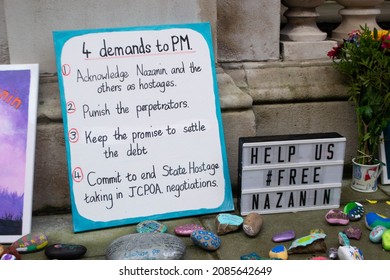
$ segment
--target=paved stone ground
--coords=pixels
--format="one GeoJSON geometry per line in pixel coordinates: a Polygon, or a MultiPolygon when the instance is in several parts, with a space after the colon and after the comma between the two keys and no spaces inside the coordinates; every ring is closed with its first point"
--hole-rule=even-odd
{"type": "MultiPolygon", "coordinates": [[[[181,237],[187,246],[184,260],[239,260],[242,255],[254,252],[263,257],[267,257],[270,250],[279,244],[272,241],[272,235],[278,232],[290,229],[295,230],[297,237],[306,236],[313,228],[323,229],[327,236],[325,240],[328,248],[338,246],[338,232],[343,230],[346,226],[329,225],[324,218],[329,209],[315,210],[291,213],[263,214],[264,223],[260,233],[255,237],[248,237],[242,229],[221,236],[222,244],[218,251],[208,252],[194,245],[189,237],[181,237]]],[[[82,244],[88,249],[84,259],[97,260],[105,260],[105,252],[109,244],[115,239],[126,234],[135,233],[135,225],[125,226],[79,233],[73,233],[72,220],[71,214],[63,214],[65,215],[34,216],[32,222],[32,232],[42,231],[48,236],[50,244],[63,242],[62,243],[82,244]]],[[[355,201],[362,203],[365,208],[365,212],[375,212],[390,217],[390,206],[386,203],[390,198],[390,186],[386,186],[374,193],[362,193],[352,190],[349,186],[349,181],[344,181],[342,189],[340,209],[348,202],[355,201]],[[366,200],[376,201],[375,205],[366,200]]],[[[365,227],[364,218],[349,224],[360,227],[363,233],[360,240],[351,240],[351,244],[361,249],[366,260],[390,260],[390,251],[385,251],[380,244],[374,244],[369,241],[369,230],[365,227]]],[[[174,234],[175,226],[187,223],[200,223],[207,229],[216,232],[215,220],[216,214],[160,221],[168,225],[168,233],[174,234]]],[[[43,260],[47,259],[43,251],[21,255],[26,260],[43,260]]],[[[311,254],[294,254],[289,256],[289,260],[304,260],[312,256],[311,254]]],[[[289,242],[280,243],[288,248],[292,244],[289,242]]],[[[233,214],[240,214],[236,210],[233,214]]]]}

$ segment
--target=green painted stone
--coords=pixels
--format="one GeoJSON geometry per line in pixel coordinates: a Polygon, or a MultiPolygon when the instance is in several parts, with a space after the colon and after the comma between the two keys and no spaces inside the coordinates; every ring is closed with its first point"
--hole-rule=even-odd
{"type": "Polygon", "coordinates": [[[384,232],[382,236],[382,246],[384,250],[389,251],[390,249],[390,229],[389,229],[385,231],[384,232]]]}
{"type": "Polygon", "coordinates": [[[153,220],[145,220],[147,221],[140,222],[136,227],[136,231],[139,233],[163,233],[167,232],[167,226],[163,224],[153,220]]]}

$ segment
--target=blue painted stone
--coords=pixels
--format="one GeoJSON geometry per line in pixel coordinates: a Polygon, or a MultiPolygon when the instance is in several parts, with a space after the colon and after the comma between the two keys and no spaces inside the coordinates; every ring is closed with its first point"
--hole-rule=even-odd
{"type": "Polygon", "coordinates": [[[240,216],[236,215],[228,214],[219,214],[216,218],[217,235],[218,234],[220,235],[225,234],[234,231],[238,230],[239,227],[243,224],[244,220],[244,218],[240,216]]]}
{"type": "Polygon", "coordinates": [[[288,258],[288,254],[287,249],[286,247],[282,245],[278,245],[270,250],[269,255],[270,258],[278,258],[283,260],[287,260],[288,258]]]}
{"type": "Polygon", "coordinates": [[[372,229],[376,226],[379,225],[386,227],[388,229],[390,229],[390,218],[384,216],[380,214],[372,212],[370,212],[365,215],[365,223],[367,228],[371,230],[372,229]]]}
{"type": "Polygon", "coordinates": [[[382,237],[383,233],[387,230],[387,228],[381,225],[378,225],[373,228],[370,233],[369,236],[370,241],[374,243],[380,243],[382,241],[382,237]]]}
{"type": "Polygon", "coordinates": [[[240,256],[240,259],[243,260],[260,260],[262,259],[257,253],[253,252],[254,253],[250,253],[245,255],[240,256]]]}
{"type": "Polygon", "coordinates": [[[346,204],[343,210],[343,212],[347,215],[350,220],[351,221],[355,221],[359,220],[363,217],[364,213],[364,209],[363,205],[357,202],[350,202],[346,204]]]}
{"type": "Polygon", "coordinates": [[[106,251],[106,259],[109,260],[177,260],[183,258],[186,250],[186,247],[184,243],[179,237],[166,233],[134,233],[117,238],[109,245],[106,251]]]}
{"type": "Polygon", "coordinates": [[[167,226],[159,222],[152,220],[149,220],[141,222],[136,226],[136,231],[139,233],[165,233],[167,230],[167,226]]]}
{"type": "Polygon", "coordinates": [[[210,231],[204,230],[195,230],[191,235],[191,239],[195,245],[196,245],[208,251],[213,251],[217,250],[220,246],[221,244],[221,240],[219,236],[210,231]]]}

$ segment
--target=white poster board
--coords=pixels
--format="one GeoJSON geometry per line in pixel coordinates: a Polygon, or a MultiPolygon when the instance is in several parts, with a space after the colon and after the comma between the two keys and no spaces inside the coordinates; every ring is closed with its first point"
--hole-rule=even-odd
{"type": "Polygon", "coordinates": [[[163,219],[234,210],[225,147],[212,45],[210,24],[206,23],[180,25],[137,27],[91,30],[59,31],[53,32],[62,105],[74,228],[75,232],[135,223],[148,219],[163,219]]]}

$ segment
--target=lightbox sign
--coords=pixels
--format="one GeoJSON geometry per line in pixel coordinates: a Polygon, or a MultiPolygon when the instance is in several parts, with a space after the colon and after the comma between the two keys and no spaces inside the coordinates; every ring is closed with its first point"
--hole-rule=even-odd
{"type": "Polygon", "coordinates": [[[240,192],[239,206],[242,215],[246,215],[252,212],[262,213],[291,212],[310,210],[339,208],[341,191],[345,152],[346,138],[337,133],[326,133],[304,134],[251,137],[240,137],[239,142],[239,164],[238,185],[240,192]]]}

